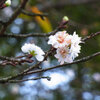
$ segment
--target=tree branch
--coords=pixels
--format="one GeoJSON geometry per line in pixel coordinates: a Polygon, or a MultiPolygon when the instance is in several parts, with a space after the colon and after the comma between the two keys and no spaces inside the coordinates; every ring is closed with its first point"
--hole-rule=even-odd
{"type": "Polygon", "coordinates": [[[23,55],[25,56],[14,57],[16,58],[12,57],[0,56],[1,62],[0,60],[0,65],[4,65],[2,66],[9,65],[16,66],[17,65],[21,65],[23,63],[27,62],[28,63],[32,63],[34,61],[30,59],[32,56],[29,57],[29,55],[23,55]],[[22,58],[25,57],[24,59],[22,58]]]}
{"type": "Polygon", "coordinates": [[[50,36],[53,32],[48,32],[50,33],[43,33],[39,34],[37,33],[25,34],[4,34],[0,35],[0,37],[4,37],[17,38],[21,38],[34,37],[46,37],[50,36]]]}
{"type": "Polygon", "coordinates": [[[43,14],[34,13],[28,12],[24,10],[21,11],[21,12],[26,15],[29,16],[35,17],[38,16],[42,18],[40,19],[45,19],[43,18],[49,15],[45,13],[43,14]]]}
{"type": "Polygon", "coordinates": [[[37,73],[43,72],[53,69],[62,67],[74,64],[76,64],[80,63],[85,62],[95,57],[100,55],[100,52],[96,52],[98,53],[95,53],[89,56],[84,57],[80,59],[76,60],[75,61],[71,63],[67,63],[62,65],[59,65],[47,68],[43,69],[41,69],[29,72],[23,74],[26,75],[37,73]]]}
{"type": "Polygon", "coordinates": [[[100,35],[100,32],[95,32],[97,33],[93,33],[88,36],[86,36],[86,37],[82,39],[82,41],[86,41],[98,35],[100,35]]]}
{"type": "MultiPolygon", "coordinates": [[[[67,63],[62,65],[59,65],[47,68],[43,69],[41,69],[33,71],[27,72],[26,70],[26,73],[22,72],[22,74],[20,73],[14,76],[12,76],[0,79],[0,83],[5,83],[10,82],[10,80],[14,79],[20,76],[24,76],[23,75],[25,76],[26,75],[38,73],[44,72],[49,70],[62,67],[67,66],[74,64],[76,64],[80,63],[85,62],[95,57],[100,55],[100,52],[96,52],[98,53],[95,53],[89,56],[84,57],[75,61],[71,63],[67,63]]],[[[34,67],[33,65],[33,68],[37,67],[37,63],[34,67]]],[[[13,82],[13,81],[12,80],[12,82],[13,82]]]]}
{"type": "MultiPolygon", "coordinates": [[[[1,37],[6,37],[17,38],[21,38],[34,37],[47,37],[55,33],[56,31],[57,33],[57,29],[51,32],[47,33],[43,34],[45,33],[37,34],[39,33],[35,34],[34,33],[28,34],[18,34],[20,35],[16,34],[4,34],[0,36],[1,37]]],[[[87,40],[99,35],[100,35],[100,32],[95,32],[97,33],[93,33],[88,36],[86,36],[86,37],[81,40],[83,41],[87,41],[87,40]]]]}
{"type": "Polygon", "coordinates": [[[47,79],[49,81],[51,78],[47,76],[41,76],[43,77],[38,77],[27,79],[19,80],[15,80],[3,81],[5,80],[1,81],[0,82],[1,83],[18,83],[27,81],[36,80],[43,79],[47,79]]]}

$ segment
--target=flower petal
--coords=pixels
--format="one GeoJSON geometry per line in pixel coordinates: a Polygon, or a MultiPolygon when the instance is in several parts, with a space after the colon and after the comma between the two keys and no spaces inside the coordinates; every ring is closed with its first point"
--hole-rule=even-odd
{"type": "Polygon", "coordinates": [[[36,59],[39,61],[43,61],[44,57],[45,56],[37,55],[36,54],[36,59]]]}

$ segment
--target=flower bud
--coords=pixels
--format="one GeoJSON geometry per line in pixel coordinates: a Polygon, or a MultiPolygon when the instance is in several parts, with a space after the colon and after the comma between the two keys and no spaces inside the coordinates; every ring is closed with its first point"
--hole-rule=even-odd
{"type": "Polygon", "coordinates": [[[66,16],[64,16],[63,19],[63,21],[69,21],[69,18],[66,16]]]}

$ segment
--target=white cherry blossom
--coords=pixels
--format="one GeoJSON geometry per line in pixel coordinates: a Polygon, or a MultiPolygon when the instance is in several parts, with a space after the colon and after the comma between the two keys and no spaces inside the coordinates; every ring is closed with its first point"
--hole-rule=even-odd
{"type": "Polygon", "coordinates": [[[79,45],[77,44],[81,43],[81,37],[79,37],[76,33],[75,31],[72,36],[71,43],[72,44],[79,45]]]}
{"type": "Polygon", "coordinates": [[[77,57],[78,55],[79,52],[80,54],[81,46],[78,44],[83,43],[81,41],[81,37],[79,37],[76,33],[75,31],[72,36],[71,43],[70,52],[73,59],[77,57]]]}
{"type": "Polygon", "coordinates": [[[38,61],[42,61],[44,58],[43,54],[44,55],[45,54],[42,49],[34,44],[26,43],[21,47],[21,49],[24,53],[28,53],[33,55],[34,56],[35,56],[38,61]]]}

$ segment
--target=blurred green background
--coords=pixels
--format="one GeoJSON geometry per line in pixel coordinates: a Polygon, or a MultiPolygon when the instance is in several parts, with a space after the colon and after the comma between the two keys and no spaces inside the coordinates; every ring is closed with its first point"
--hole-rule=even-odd
{"type": "MultiPolygon", "coordinates": [[[[31,81],[15,84],[0,84],[0,100],[100,100],[100,56],[98,56],[87,62],[79,64],[76,64],[69,66],[53,70],[43,73],[32,75],[23,78],[37,77],[36,76],[44,75],[47,76],[47,75],[51,77],[51,81],[43,80],[45,79],[35,81],[31,81]]],[[[42,33],[46,33],[55,29],[64,16],[68,16],[70,20],[67,26],[66,30],[67,30],[69,34],[73,34],[75,30],[79,36],[84,37],[92,33],[94,33],[100,31],[100,1],[98,0],[44,0],[29,0],[28,4],[26,6],[26,10],[30,12],[32,11],[32,7],[35,7],[39,9],[42,13],[47,13],[48,15],[48,19],[50,23],[46,22],[48,24],[40,24],[41,20],[39,19],[35,19],[38,17],[30,17],[23,14],[20,14],[14,22],[10,25],[9,26],[6,31],[7,34],[13,33],[14,34],[19,34],[42,33]]],[[[0,55],[5,56],[18,56],[22,54],[21,49],[21,47],[24,43],[29,42],[33,42],[44,50],[46,51],[51,47],[47,45],[47,38],[33,37],[23,38],[6,38],[0,37],[0,55]]],[[[80,58],[84,56],[90,55],[96,52],[100,51],[100,36],[91,39],[85,43],[81,45],[82,47],[81,52],[78,58],[76,58],[76,59],[80,58]]],[[[0,78],[2,78],[11,75],[15,75],[15,74],[20,72],[32,65],[33,64],[29,64],[26,63],[22,65],[14,67],[9,65],[5,66],[0,66],[0,78]]],[[[0,11],[0,20],[7,21],[11,16],[15,10],[19,5],[21,1],[19,0],[12,0],[12,5],[1,10],[0,11]]],[[[41,66],[44,68],[56,65],[59,63],[57,61],[53,56],[48,58],[48,61],[45,61],[41,66]]],[[[0,28],[1,30],[1,26],[0,24],[0,28]]]]}

